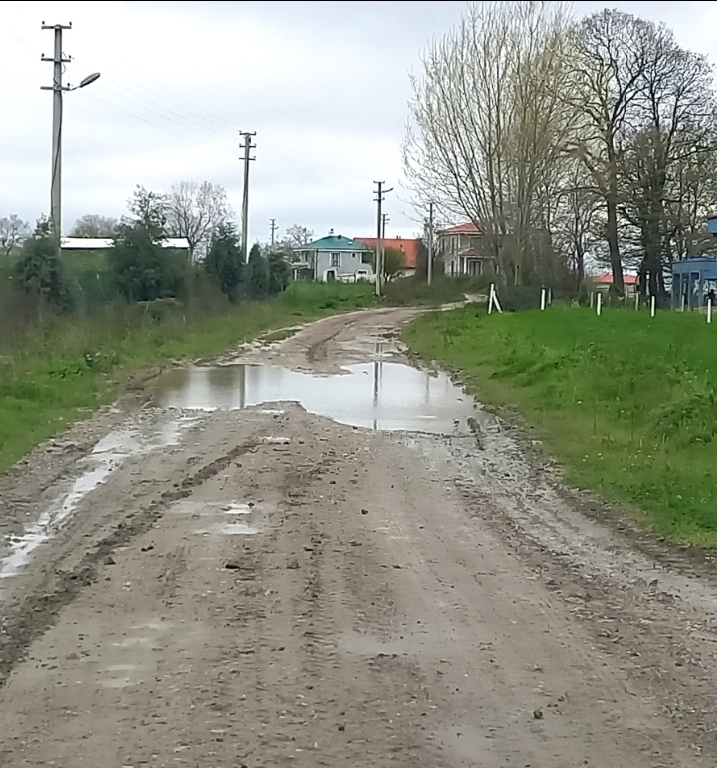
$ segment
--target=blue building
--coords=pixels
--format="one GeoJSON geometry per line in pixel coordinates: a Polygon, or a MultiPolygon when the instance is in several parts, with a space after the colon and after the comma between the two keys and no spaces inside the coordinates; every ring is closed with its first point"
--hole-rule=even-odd
{"type": "MultiPolygon", "coordinates": [[[[673,309],[699,309],[706,306],[708,297],[712,296],[713,304],[717,309],[717,258],[706,256],[700,256],[673,262],[672,271],[672,297],[671,304],[673,309]]],[[[709,216],[707,222],[707,231],[715,237],[717,236],[717,216],[709,216]]]]}
{"type": "Polygon", "coordinates": [[[673,309],[680,309],[684,305],[685,309],[698,309],[706,306],[708,296],[712,296],[713,304],[717,305],[717,258],[705,256],[701,256],[673,262],[672,269],[672,297],[671,304],[673,309]]]}

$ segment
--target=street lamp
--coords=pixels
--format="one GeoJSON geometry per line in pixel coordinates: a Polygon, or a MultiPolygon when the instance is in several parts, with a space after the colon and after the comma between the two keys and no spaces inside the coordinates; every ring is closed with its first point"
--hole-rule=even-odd
{"type": "Polygon", "coordinates": [[[42,90],[53,90],[53,123],[52,146],[51,179],[51,219],[53,230],[57,237],[61,238],[61,170],[63,101],[62,97],[63,91],[71,91],[83,88],[94,82],[100,77],[100,73],[94,73],[84,78],[79,85],[73,87],[69,85],[63,86],[62,81],[63,65],[71,60],[67,57],[63,57],[62,48],[62,33],[64,29],[71,29],[72,25],[46,25],[43,21],[42,30],[54,30],[54,55],[50,57],[41,56],[42,61],[53,62],[53,86],[41,86],[42,90]]]}

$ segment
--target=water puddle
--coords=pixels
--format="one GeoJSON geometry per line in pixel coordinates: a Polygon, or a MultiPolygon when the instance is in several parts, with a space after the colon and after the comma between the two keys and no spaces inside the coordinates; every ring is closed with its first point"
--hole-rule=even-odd
{"type": "Polygon", "coordinates": [[[90,454],[77,462],[79,475],[73,479],[59,482],[50,491],[50,500],[36,520],[26,525],[23,534],[9,539],[9,553],[0,559],[0,579],[16,575],[29,561],[34,551],[58,532],[75,511],[82,499],[102,483],[130,457],[148,454],[157,449],[177,444],[183,432],[196,423],[197,419],[185,416],[181,418],[162,422],[154,429],[144,432],[139,429],[118,430],[108,435],[97,443],[90,454]]]}
{"type": "Polygon", "coordinates": [[[378,430],[424,432],[436,434],[457,434],[470,432],[469,420],[479,414],[471,397],[467,395],[442,372],[436,373],[418,369],[402,363],[377,361],[347,366],[343,374],[326,376],[294,371],[276,365],[244,364],[181,368],[168,371],[158,379],[155,401],[162,407],[191,410],[237,409],[277,402],[297,401],[309,412],[328,417],[344,424],[378,430]]]}

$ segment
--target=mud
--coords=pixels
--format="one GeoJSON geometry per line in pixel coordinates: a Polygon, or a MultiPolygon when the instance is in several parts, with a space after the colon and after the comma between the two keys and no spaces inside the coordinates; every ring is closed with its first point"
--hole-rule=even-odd
{"type": "Polygon", "coordinates": [[[435,767],[713,766],[717,755],[715,620],[717,592],[710,562],[697,563],[637,532],[598,502],[563,487],[557,472],[531,455],[524,432],[473,403],[442,374],[411,368],[395,335],[411,310],[378,310],[325,319],[273,344],[254,344],[212,365],[171,371],[135,395],[37,451],[0,484],[0,569],[0,766],[87,765],[124,766],[377,766],[435,767]]]}

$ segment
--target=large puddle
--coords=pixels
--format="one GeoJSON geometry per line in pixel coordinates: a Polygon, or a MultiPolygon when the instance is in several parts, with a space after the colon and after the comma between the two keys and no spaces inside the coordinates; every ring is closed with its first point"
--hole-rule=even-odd
{"type": "Polygon", "coordinates": [[[71,479],[60,481],[47,491],[48,501],[36,521],[26,524],[23,534],[9,538],[7,554],[0,558],[0,580],[16,575],[29,561],[37,548],[52,537],[68,521],[83,498],[100,485],[130,457],[147,454],[157,449],[177,444],[183,432],[196,423],[195,419],[185,417],[180,419],[171,419],[144,431],[137,429],[126,429],[113,432],[98,442],[88,456],[78,462],[78,475],[71,479]]]}
{"type": "Polygon", "coordinates": [[[342,375],[324,376],[290,370],[276,365],[242,364],[174,369],[162,375],[157,382],[156,401],[162,407],[195,410],[238,409],[274,402],[296,401],[311,413],[329,417],[340,423],[377,430],[427,432],[441,434],[466,433],[469,428],[466,420],[477,415],[474,401],[452,382],[447,375],[418,369],[401,363],[378,361],[348,366],[342,375]]]}

